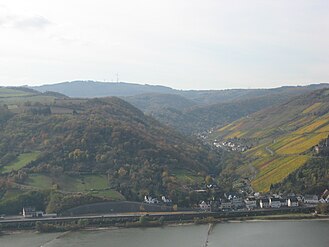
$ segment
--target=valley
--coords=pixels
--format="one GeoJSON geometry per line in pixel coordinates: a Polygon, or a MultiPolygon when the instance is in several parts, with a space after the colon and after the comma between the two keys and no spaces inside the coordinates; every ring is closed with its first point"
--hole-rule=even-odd
{"type": "MultiPolygon", "coordinates": [[[[37,197],[36,205],[45,211],[60,213],[70,208],[87,203],[124,200],[139,201],[146,195],[169,197],[178,207],[197,207],[200,201],[221,198],[225,192],[232,191],[243,194],[256,192],[267,193],[309,192],[319,194],[328,186],[324,181],[328,170],[317,176],[307,190],[298,182],[302,173],[306,177],[310,174],[302,171],[315,161],[324,162],[327,156],[323,143],[329,135],[329,94],[325,84],[312,85],[304,87],[286,87],[262,90],[182,91],[159,87],[147,87],[148,92],[143,91],[144,86],[133,85],[131,94],[137,86],[136,95],[127,95],[120,99],[116,97],[93,98],[91,93],[88,98],[70,98],[63,94],[66,84],[61,84],[63,91],[42,93],[29,88],[0,88],[1,112],[0,171],[1,195],[0,208],[16,214],[26,201],[37,197]],[[292,176],[298,176],[293,183],[297,186],[295,190],[292,184],[292,176]]],[[[118,83],[125,88],[131,85],[118,83]]],[[[104,95],[112,92],[103,90],[104,95]]]]}

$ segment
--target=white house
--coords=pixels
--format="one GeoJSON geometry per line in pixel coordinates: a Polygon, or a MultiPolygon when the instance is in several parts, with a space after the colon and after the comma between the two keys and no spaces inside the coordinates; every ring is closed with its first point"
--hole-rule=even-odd
{"type": "Polygon", "coordinates": [[[320,198],[319,201],[319,203],[326,203],[326,200],[322,198],[320,198]]]}
{"type": "Polygon", "coordinates": [[[144,198],[144,202],[150,204],[156,204],[160,202],[155,198],[150,197],[152,196],[145,196],[144,198]]]}
{"type": "Polygon", "coordinates": [[[225,211],[226,210],[231,210],[233,206],[232,202],[230,201],[222,201],[221,204],[220,209],[225,211]]]}
{"type": "Polygon", "coordinates": [[[316,195],[305,195],[304,198],[304,203],[307,204],[318,204],[319,202],[318,196],[316,195]]]}
{"type": "Polygon", "coordinates": [[[325,203],[329,203],[329,195],[326,196],[321,198],[323,199],[325,203]]]}
{"type": "Polygon", "coordinates": [[[209,203],[207,203],[204,201],[202,201],[199,205],[200,209],[206,211],[210,210],[210,208],[211,208],[209,203]]]}
{"type": "Polygon", "coordinates": [[[329,190],[327,189],[326,189],[321,196],[321,198],[326,202],[324,203],[329,203],[329,190]]]}
{"type": "Polygon", "coordinates": [[[161,197],[161,198],[164,203],[172,203],[172,200],[169,199],[164,196],[161,197]]]}
{"type": "Polygon", "coordinates": [[[235,195],[232,199],[232,203],[233,207],[237,209],[237,208],[241,208],[245,206],[243,205],[245,205],[243,199],[241,197],[237,197],[235,195]]]}
{"type": "Polygon", "coordinates": [[[288,199],[288,207],[298,207],[299,205],[298,199],[295,197],[291,197],[289,198],[288,199]]]}
{"type": "Polygon", "coordinates": [[[244,201],[247,209],[250,210],[257,208],[257,204],[255,199],[247,198],[249,199],[247,199],[244,201]]]}
{"type": "Polygon", "coordinates": [[[270,206],[270,204],[269,199],[265,198],[261,198],[263,199],[260,199],[260,207],[263,208],[269,208],[270,206]]]}
{"type": "Polygon", "coordinates": [[[279,198],[269,198],[269,201],[270,207],[275,208],[280,208],[281,206],[281,202],[279,198]]]}
{"type": "Polygon", "coordinates": [[[26,207],[24,207],[22,211],[23,216],[24,218],[28,218],[43,217],[43,214],[45,214],[41,211],[36,211],[35,208],[29,207],[24,208],[26,207]]]}

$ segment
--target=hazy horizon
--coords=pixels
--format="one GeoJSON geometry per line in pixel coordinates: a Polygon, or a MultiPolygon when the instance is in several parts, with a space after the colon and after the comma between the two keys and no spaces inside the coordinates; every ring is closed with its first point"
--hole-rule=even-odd
{"type": "Polygon", "coordinates": [[[112,84],[120,83],[135,84],[140,85],[161,86],[170,88],[176,90],[220,90],[241,89],[271,89],[283,87],[287,87],[292,86],[292,87],[305,86],[323,84],[329,84],[329,82],[312,82],[303,84],[292,84],[290,85],[284,84],[276,86],[268,87],[243,87],[221,88],[200,88],[202,89],[194,88],[178,88],[163,84],[151,83],[133,82],[121,81],[115,82],[117,81],[108,81],[86,80],[73,80],[71,81],[66,81],[56,82],[44,83],[32,85],[27,84],[21,85],[0,85],[0,87],[31,87],[46,86],[65,83],[78,82],[92,82],[109,84],[114,83],[112,84]]]}
{"type": "Polygon", "coordinates": [[[258,0],[187,1],[183,0],[152,1],[148,0],[134,1],[130,0],[114,1],[96,0],[92,2],[59,0],[54,2],[35,0],[28,1],[12,0],[2,0],[0,6],[0,64],[1,68],[0,85],[7,86],[28,85],[32,86],[79,79],[101,81],[123,81],[162,85],[180,89],[272,88],[286,85],[293,86],[329,81],[329,17],[327,13],[329,2],[324,0],[293,0],[289,1],[277,0],[262,1],[258,0]]]}

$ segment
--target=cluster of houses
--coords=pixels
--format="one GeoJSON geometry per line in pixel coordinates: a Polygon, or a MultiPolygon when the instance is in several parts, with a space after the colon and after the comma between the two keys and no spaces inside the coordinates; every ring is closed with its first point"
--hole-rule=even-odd
{"type": "Polygon", "coordinates": [[[200,209],[205,211],[216,210],[228,211],[233,210],[246,210],[263,209],[276,208],[293,207],[308,206],[312,206],[316,205],[320,203],[329,203],[329,190],[325,190],[319,198],[317,195],[299,195],[291,194],[285,197],[278,195],[266,196],[262,196],[261,197],[259,193],[255,193],[255,195],[244,198],[235,193],[228,193],[224,194],[224,198],[217,201],[216,202],[212,201],[208,202],[204,201],[200,202],[199,207],[200,209]]]}
{"type": "Polygon", "coordinates": [[[221,148],[226,150],[233,151],[244,152],[250,148],[250,147],[243,145],[239,143],[235,143],[235,142],[229,140],[227,141],[219,141],[215,140],[213,143],[213,147],[214,146],[217,148],[221,148]]]}
{"type": "Polygon", "coordinates": [[[162,203],[167,204],[171,204],[172,202],[173,201],[169,199],[164,196],[161,197],[161,201],[156,198],[154,198],[150,196],[146,195],[148,196],[144,196],[144,202],[150,204],[160,204],[162,203]]]}

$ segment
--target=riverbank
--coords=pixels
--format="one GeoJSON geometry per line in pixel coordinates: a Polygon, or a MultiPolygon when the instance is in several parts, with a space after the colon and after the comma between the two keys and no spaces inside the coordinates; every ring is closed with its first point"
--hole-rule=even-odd
{"type": "MultiPolygon", "coordinates": [[[[300,214],[289,214],[287,215],[272,215],[264,216],[242,217],[234,217],[225,219],[219,218],[209,217],[201,219],[199,218],[194,218],[193,220],[177,221],[165,221],[160,224],[159,221],[148,221],[147,223],[135,222],[120,224],[105,226],[97,226],[95,225],[91,226],[85,225],[66,231],[52,231],[40,232],[38,233],[61,232],[62,234],[66,234],[73,231],[91,231],[114,230],[126,228],[142,228],[165,227],[177,227],[181,226],[211,224],[209,225],[225,223],[259,222],[282,221],[300,221],[304,220],[309,221],[329,221],[329,215],[300,214]]],[[[17,234],[23,231],[26,232],[39,232],[35,229],[33,230],[16,229],[12,230],[1,231],[3,235],[13,234],[17,234]]]]}
{"type": "Polygon", "coordinates": [[[277,215],[261,216],[247,217],[243,218],[229,219],[221,222],[235,223],[248,222],[259,222],[280,221],[329,221],[329,215],[322,215],[302,214],[294,214],[290,215],[277,215]]]}
{"type": "Polygon", "coordinates": [[[281,212],[275,211],[271,215],[269,210],[265,212],[233,212],[230,214],[218,212],[176,212],[171,214],[169,213],[149,213],[129,214],[119,215],[97,216],[89,216],[71,217],[51,219],[32,219],[22,220],[18,222],[0,222],[0,226],[5,233],[18,230],[37,230],[40,232],[56,232],[77,231],[87,229],[100,229],[116,227],[121,228],[132,228],[155,227],[189,224],[206,224],[213,223],[238,222],[266,221],[291,220],[329,220],[329,216],[302,212],[281,212]]]}

